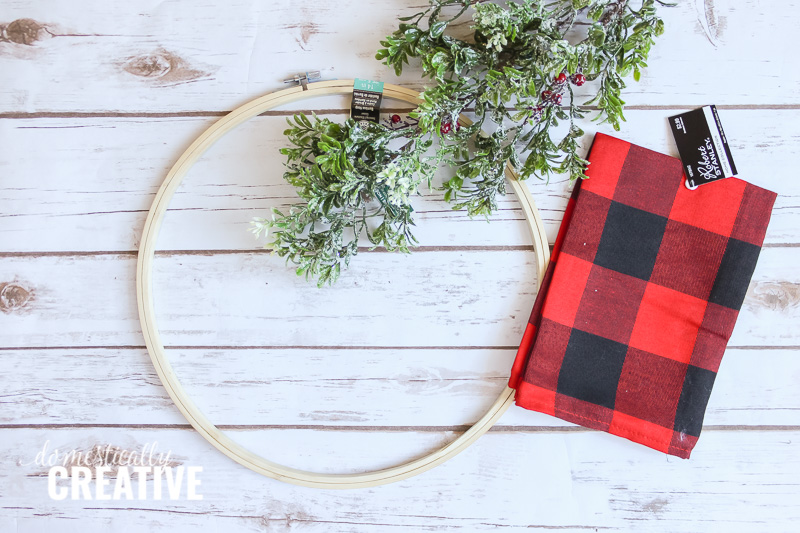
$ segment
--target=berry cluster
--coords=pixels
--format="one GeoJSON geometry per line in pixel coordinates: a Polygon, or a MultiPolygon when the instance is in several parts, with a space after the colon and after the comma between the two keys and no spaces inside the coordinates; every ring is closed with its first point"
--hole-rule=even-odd
{"type": "Polygon", "coordinates": [[[383,123],[388,129],[393,130],[397,130],[412,127],[417,125],[419,121],[415,119],[409,117],[403,118],[398,114],[394,114],[384,119],[383,118],[383,123]]]}
{"type": "Polygon", "coordinates": [[[459,120],[454,123],[447,121],[448,122],[443,122],[440,128],[440,133],[443,135],[449,134],[451,131],[455,130],[456,132],[460,130],[461,126],[459,120]]]}
{"type": "MultiPolygon", "coordinates": [[[[553,105],[561,105],[563,98],[562,94],[568,81],[579,87],[585,84],[586,78],[583,74],[579,72],[569,75],[565,72],[560,72],[554,79],[552,85],[552,90],[544,90],[541,94],[541,104],[533,108],[534,113],[532,118],[537,121],[540,119],[545,107],[553,105]]],[[[445,136],[453,131],[459,131],[461,126],[459,122],[443,121],[440,128],[440,133],[445,136]]],[[[391,122],[397,124],[401,120],[399,115],[392,115],[391,122]]]]}
{"type": "MultiPolygon", "coordinates": [[[[554,79],[552,85],[552,90],[544,90],[541,94],[541,104],[533,108],[534,113],[532,118],[538,121],[543,113],[545,106],[557,105],[561,105],[563,98],[562,94],[568,81],[579,87],[585,84],[587,78],[580,72],[569,75],[565,72],[560,72],[554,79]]],[[[448,120],[441,123],[440,130],[441,135],[446,135],[454,131],[459,131],[462,125],[457,121],[454,123],[448,120]]],[[[393,125],[398,125],[401,121],[401,117],[395,114],[391,116],[390,120],[393,125]]]]}
{"type": "Polygon", "coordinates": [[[558,91],[544,90],[541,95],[542,102],[546,104],[559,105],[562,103],[562,96],[561,91],[558,91]]]}
{"type": "MultiPolygon", "coordinates": [[[[399,129],[405,127],[416,125],[418,121],[411,119],[403,120],[401,116],[397,114],[392,114],[385,122],[390,129],[399,129]]],[[[459,121],[452,122],[448,117],[443,120],[440,128],[440,132],[442,135],[446,135],[454,131],[457,132],[461,130],[461,125],[459,121]]]]}
{"type": "Polygon", "coordinates": [[[585,76],[581,73],[576,73],[570,76],[568,76],[566,72],[561,72],[553,79],[553,90],[546,90],[541,93],[541,98],[543,105],[560,105],[562,102],[562,95],[568,80],[577,86],[582,86],[586,81],[585,76]]]}
{"type": "Polygon", "coordinates": [[[546,106],[561,105],[563,98],[562,94],[568,81],[577,86],[581,86],[585,84],[587,78],[581,73],[575,73],[570,76],[565,72],[561,72],[554,79],[552,83],[552,89],[544,90],[541,94],[541,104],[531,108],[533,112],[531,119],[535,121],[539,121],[546,106]]]}

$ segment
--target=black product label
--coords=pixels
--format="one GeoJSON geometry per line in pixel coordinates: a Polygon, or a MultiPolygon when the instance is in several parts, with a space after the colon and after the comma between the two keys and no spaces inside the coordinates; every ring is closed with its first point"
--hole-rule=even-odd
{"type": "Polygon", "coordinates": [[[703,184],[722,179],[735,176],[737,172],[726,137],[715,106],[710,105],[668,118],[684,168],[687,188],[693,189],[703,184]]]}
{"type": "Polygon", "coordinates": [[[356,79],[354,83],[353,97],[351,105],[351,117],[358,122],[366,121],[376,123],[380,122],[380,108],[382,97],[384,83],[367,80],[356,79]]]}

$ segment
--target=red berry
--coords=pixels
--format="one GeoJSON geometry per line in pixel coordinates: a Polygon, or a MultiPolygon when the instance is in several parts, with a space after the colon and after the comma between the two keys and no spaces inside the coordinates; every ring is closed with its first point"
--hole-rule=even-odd
{"type": "Polygon", "coordinates": [[[572,76],[572,83],[573,83],[577,86],[582,86],[586,81],[586,77],[582,74],[579,73],[572,76]]]}
{"type": "Polygon", "coordinates": [[[560,84],[562,84],[566,82],[567,81],[567,77],[566,73],[562,72],[556,77],[556,82],[560,84]]]}
{"type": "Polygon", "coordinates": [[[450,123],[443,123],[440,128],[440,132],[444,135],[450,133],[451,129],[452,128],[450,123]]]}
{"type": "Polygon", "coordinates": [[[543,91],[541,95],[542,100],[546,101],[550,100],[553,96],[553,92],[548,90],[544,91],[543,91]]]}
{"type": "Polygon", "coordinates": [[[456,121],[455,126],[456,131],[459,131],[461,129],[461,125],[459,121],[456,121]]]}
{"type": "Polygon", "coordinates": [[[560,105],[562,101],[562,95],[560,94],[556,94],[552,97],[552,101],[557,105],[560,105]]]}
{"type": "Polygon", "coordinates": [[[401,121],[401,117],[397,114],[395,114],[391,116],[391,122],[397,124],[395,123],[399,123],[401,121]]]}

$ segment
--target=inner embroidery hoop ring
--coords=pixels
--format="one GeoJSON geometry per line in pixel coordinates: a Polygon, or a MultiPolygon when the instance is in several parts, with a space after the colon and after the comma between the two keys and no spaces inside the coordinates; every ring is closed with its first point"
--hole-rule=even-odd
{"type": "MultiPolygon", "coordinates": [[[[160,379],[174,403],[188,421],[206,440],[231,459],[256,472],[284,482],[315,488],[340,489],[376,486],[402,480],[429,470],[453,457],[473,443],[495,423],[514,401],[514,389],[506,387],[485,414],[463,434],[442,448],[424,456],[397,466],[369,472],[349,474],[330,474],[299,470],[270,461],[250,451],[227,436],[213,424],[193,402],[182,386],[167,358],[159,333],[153,299],[153,266],[156,243],[164,217],[174,193],[191,167],[216,141],[238,125],[266,111],[285,104],[315,96],[352,94],[354,80],[336,80],[312,83],[304,87],[298,86],[268,94],[242,105],[216,122],[193,142],[170,170],[158,191],[147,216],[138,255],[136,278],[137,301],[141,325],[148,351],[160,379]]],[[[541,283],[550,255],[547,239],[542,221],[529,190],[518,181],[518,176],[511,165],[506,164],[505,174],[522,207],[532,237],[537,263],[537,286],[541,283]]],[[[419,101],[419,93],[396,85],[384,84],[384,96],[417,105],[419,101]]],[[[472,123],[467,117],[459,117],[463,124],[472,123]]]]}

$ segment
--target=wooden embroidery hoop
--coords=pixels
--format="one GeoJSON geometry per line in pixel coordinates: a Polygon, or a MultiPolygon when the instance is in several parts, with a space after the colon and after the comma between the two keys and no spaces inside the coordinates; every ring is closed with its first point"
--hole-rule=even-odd
{"type": "MultiPolygon", "coordinates": [[[[170,170],[157,193],[146,220],[138,256],[136,279],[137,300],[141,325],[148,351],[160,379],[172,399],[183,415],[201,435],[224,454],[251,470],[278,480],[298,485],[317,488],[339,489],[375,486],[405,479],[429,470],[456,455],[474,442],[494,424],[513,402],[515,389],[506,387],[485,414],[463,434],[439,450],[401,465],[376,471],[352,474],[323,474],[291,468],[268,460],[250,451],[227,436],[212,423],[191,400],[179,381],[165,353],[157,325],[153,297],[152,269],[157,239],[164,216],[174,193],[193,164],[222,136],[245,121],[277,106],[314,96],[352,94],[354,80],[336,80],[308,84],[274,92],[246,103],[220,119],[195,140],[170,170]]],[[[513,168],[507,163],[505,173],[520,202],[531,233],[537,262],[537,284],[541,284],[550,254],[544,227],[530,192],[518,180],[513,168]]],[[[414,104],[419,103],[419,93],[396,85],[384,84],[384,96],[414,104]]],[[[467,117],[461,117],[463,123],[471,123],[467,117]]]]}

